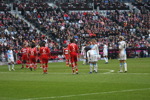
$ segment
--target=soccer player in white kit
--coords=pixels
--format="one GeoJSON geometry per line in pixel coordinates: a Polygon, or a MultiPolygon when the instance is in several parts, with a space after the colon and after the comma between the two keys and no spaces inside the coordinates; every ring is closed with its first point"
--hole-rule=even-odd
{"type": "Polygon", "coordinates": [[[14,72],[15,69],[14,68],[14,57],[12,49],[12,47],[9,47],[9,50],[7,50],[7,54],[8,62],[8,70],[11,71],[11,68],[14,72]],[[12,65],[12,68],[11,67],[10,69],[10,65],[12,65]]]}
{"type": "Polygon", "coordinates": [[[90,47],[91,45],[91,51],[90,49],[87,53],[88,62],[90,63],[90,72],[89,73],[95,72],[96,74],[98,72],[98,68],[97,61],[98,63],[98,58],[100,58],[98,46],[96,43],[96,40],[92,40],[90,47]],[[94,71],[93,69],[94,66],[94,71]]]}
{"type": "Polygon", "coordinates": [[[86,54],[85,47],[86,47],[84,43],[81,50],[81,54],[83,58],[83,66],[86,62],[86,54]]]}
{"type": "Polygon", "coordinates": [[[106,43],[104,43],[103,50],[103,55],[105,62],[105,64],[108,64],[108,47],[106,43]]]}
{"type": "Polygon", "coordinates": [[[119,46],[119,55],[120,67],[120,71],[118,72],[123,72],[123,66],[124,68],[124,72],[127,72],[127,67],[126,58],[127,60],[126,53],[126,41],[125,43],[124,38],[125,37],[121,36],[119,38],[119,44],[118,42],[119,46]]]}

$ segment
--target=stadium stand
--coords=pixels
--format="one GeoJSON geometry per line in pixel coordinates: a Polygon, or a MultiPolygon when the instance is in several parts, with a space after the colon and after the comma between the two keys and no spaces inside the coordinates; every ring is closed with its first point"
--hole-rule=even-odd
{"type": "Polygon", "coordinates": [[[139,56],[144,57],[148,55],[146,48],[150,47],[147,39],[149,36],[150,32],[149,19],[148,19],[150,15],[149,10],[149,3],[145,2],[129,2],[133,7],[131,8],[123,2],[105,1],[100,0],[96,0],[93,2],[86,0],[76,0],[79,2],[71,2],[75,0],[71,0],[70,2],[58,2],[57,0],[49,1],[54,3],[54,6],[49,6],[48,0],[42,2],[39,0],[33,0],[29,1],[27,0],[23,0],[19,2],[13,2],[13,11],[16,11],[16,7],[20,13],[24,18],[41,31],[41,33],[37,33],[36,29],[32,29],[29,25],[19,18],[19,15],[14,16],[9,13],[11,7],[6,3],[2,2],[0,5],[5,9],[1,9],[0,20],[0,28],[1,32],[0,37],[0,45],[1,47],[0,52],[1,56],[5,56],[5,51],[9,45],[13,45],[15,50],[20,50],[24,41],[34,41],[39,42],[44,34],[44,39],[49,47],[54,53],[54,56],[50,59],[58,59],[57,55],[62,55],[62,49],[64,45],[68,43],[71,38],[75,38],[80,48],[84,43],[84,41],[93,38],[95,38],[98,42],[101,53],[102,53],[102,46],[105,41],[109,44],[109,55],[112,59],[117,57],[118,37],[119,35],[123,35],[127,42],[127,49],[128,57],[132,57],[139,56]],[[139,12],[133,10],[138,8],[139,12]],[[142,56],[141,51],[144,52],[144,56],[142,56]],[[102,10],[105,14],[101,13],[102,10]],[[87,1],[84,4],[83,1],[87,1]]]}

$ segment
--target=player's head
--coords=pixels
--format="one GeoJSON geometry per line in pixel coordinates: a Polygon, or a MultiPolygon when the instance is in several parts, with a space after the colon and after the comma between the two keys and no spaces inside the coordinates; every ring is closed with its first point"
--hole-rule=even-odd
{"type": "Polygon", "coordinates": [[[124,40],[124,37],[123,36],[119,36],[119,40],[122,41],[124,40]]]}
{"type": "Polygon", "coordinates": [[[97,42],[95,41],[97,40],[93,39],[91,40],[92,44],[95,44],[97,42]]]}
{"type": "Polygon", "coordinates": [[[14,48],[11,46],[7,49],[12,50],[14,48]]]}
{"type": "Polygon", "coordinates": [[[24,43],[23,46],[26,47],[28,46],[28,43],[24,43]]]}
{"type": "Polygon", "coordinates": [[[35,47],[35,43],[31,43],[31,48],[34,48],[35,47]]]}
{"type": "Polygon", "coordinates": [[[40,44],[41,48],[42,46],[45,47],[46,42],[44,41],[43,40],[40,44]]]}
{"type": "Polygon", "coordinates": [[[76,40],[72,39],[71,38],[70,43],[74,43],[75,41],[76,40]]]}

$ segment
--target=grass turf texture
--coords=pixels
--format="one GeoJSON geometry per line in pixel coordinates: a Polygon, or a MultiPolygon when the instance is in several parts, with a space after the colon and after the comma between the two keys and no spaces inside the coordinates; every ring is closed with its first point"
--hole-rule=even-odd
{"type": "Polygon", "coordinates": [[[8,71],[7,65],[3,66],[0,66],[0,100],[150,100],[150,58],[138,58],[136,59],[129,59],[127,60],[128,68],[128,72],[126,73],[118,73],[119,67],[119,61],[115,59],[113,60],[109,60],[109,64],[104,64],[104,60],[100,60],[98,63],[99,67],[99,71],[100,72],[96,73],[89,74],[89,65],[82,65],[82,61],[78,63],[79,67],[79,74],[77,75],[72,75],[72,72],[70,67],[65,67],[65,62],[55,63],[49,63],[49,65],[48,74],[42,74],[42,69],[38,67],[39,68],[35,71],[29,71],[31,70],[25,68],[20,70],[21,66],[22,65],[15,65],[15,67],[16,71],[8,71]],[[109,72],[113,70],[115,71],[113,72],[109,72]]]}

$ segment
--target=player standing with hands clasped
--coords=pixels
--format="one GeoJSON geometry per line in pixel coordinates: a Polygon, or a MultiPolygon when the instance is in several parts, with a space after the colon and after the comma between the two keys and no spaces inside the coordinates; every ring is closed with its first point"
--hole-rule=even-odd
{"type": "Polygon", "coordinates": [[[12,47],[9,47],[9,50],[7,50],[7,54],[8,62],[8,68],[10,72],[11,70],[10,65],[12,65],[12,70],[14,71],[15,70],[14,67],[14,57],[12,47]]]}
{"type": "Polygon", "coordinates": [[[78,74],[78,68],[77,64],[79,51],[77,44],[76,44],[74,39],[72,39],[71,38],[70,43],[68,46],[69,53],[70,57],[69,55],[71,62],[72,70],[73,74],[78,74]],[[76,73],[75,71],[76,69],[76,73]]]}
{"type": "Polygon", "coordinates": [[[91,74],[93,72],[97,73],[98,71],[98,67],[97,63],[99,58],[100,58],[98,46],[96,43],[96,40],[93,39],[91,42],[91,46],[90,44],[91,48],[92,49],[87,52],[88,63],[89,61],[90,64],[90,72],[89,73],[91,74]],[[94,66],[94,71],[93,69],[94,66]]]}
{"type": "Polygon", "coordinates": [[[119,47],[119,55],[120,67],[120,71],[118,72],[123,72],[123,66],[124,68],[124,72],[127,72],[127,67],[126,58],[127,60],[126,53],[126,42],[124,41],[124,37],[122,36],[119,37],[119,43],[118,41],[119,47]]]}

